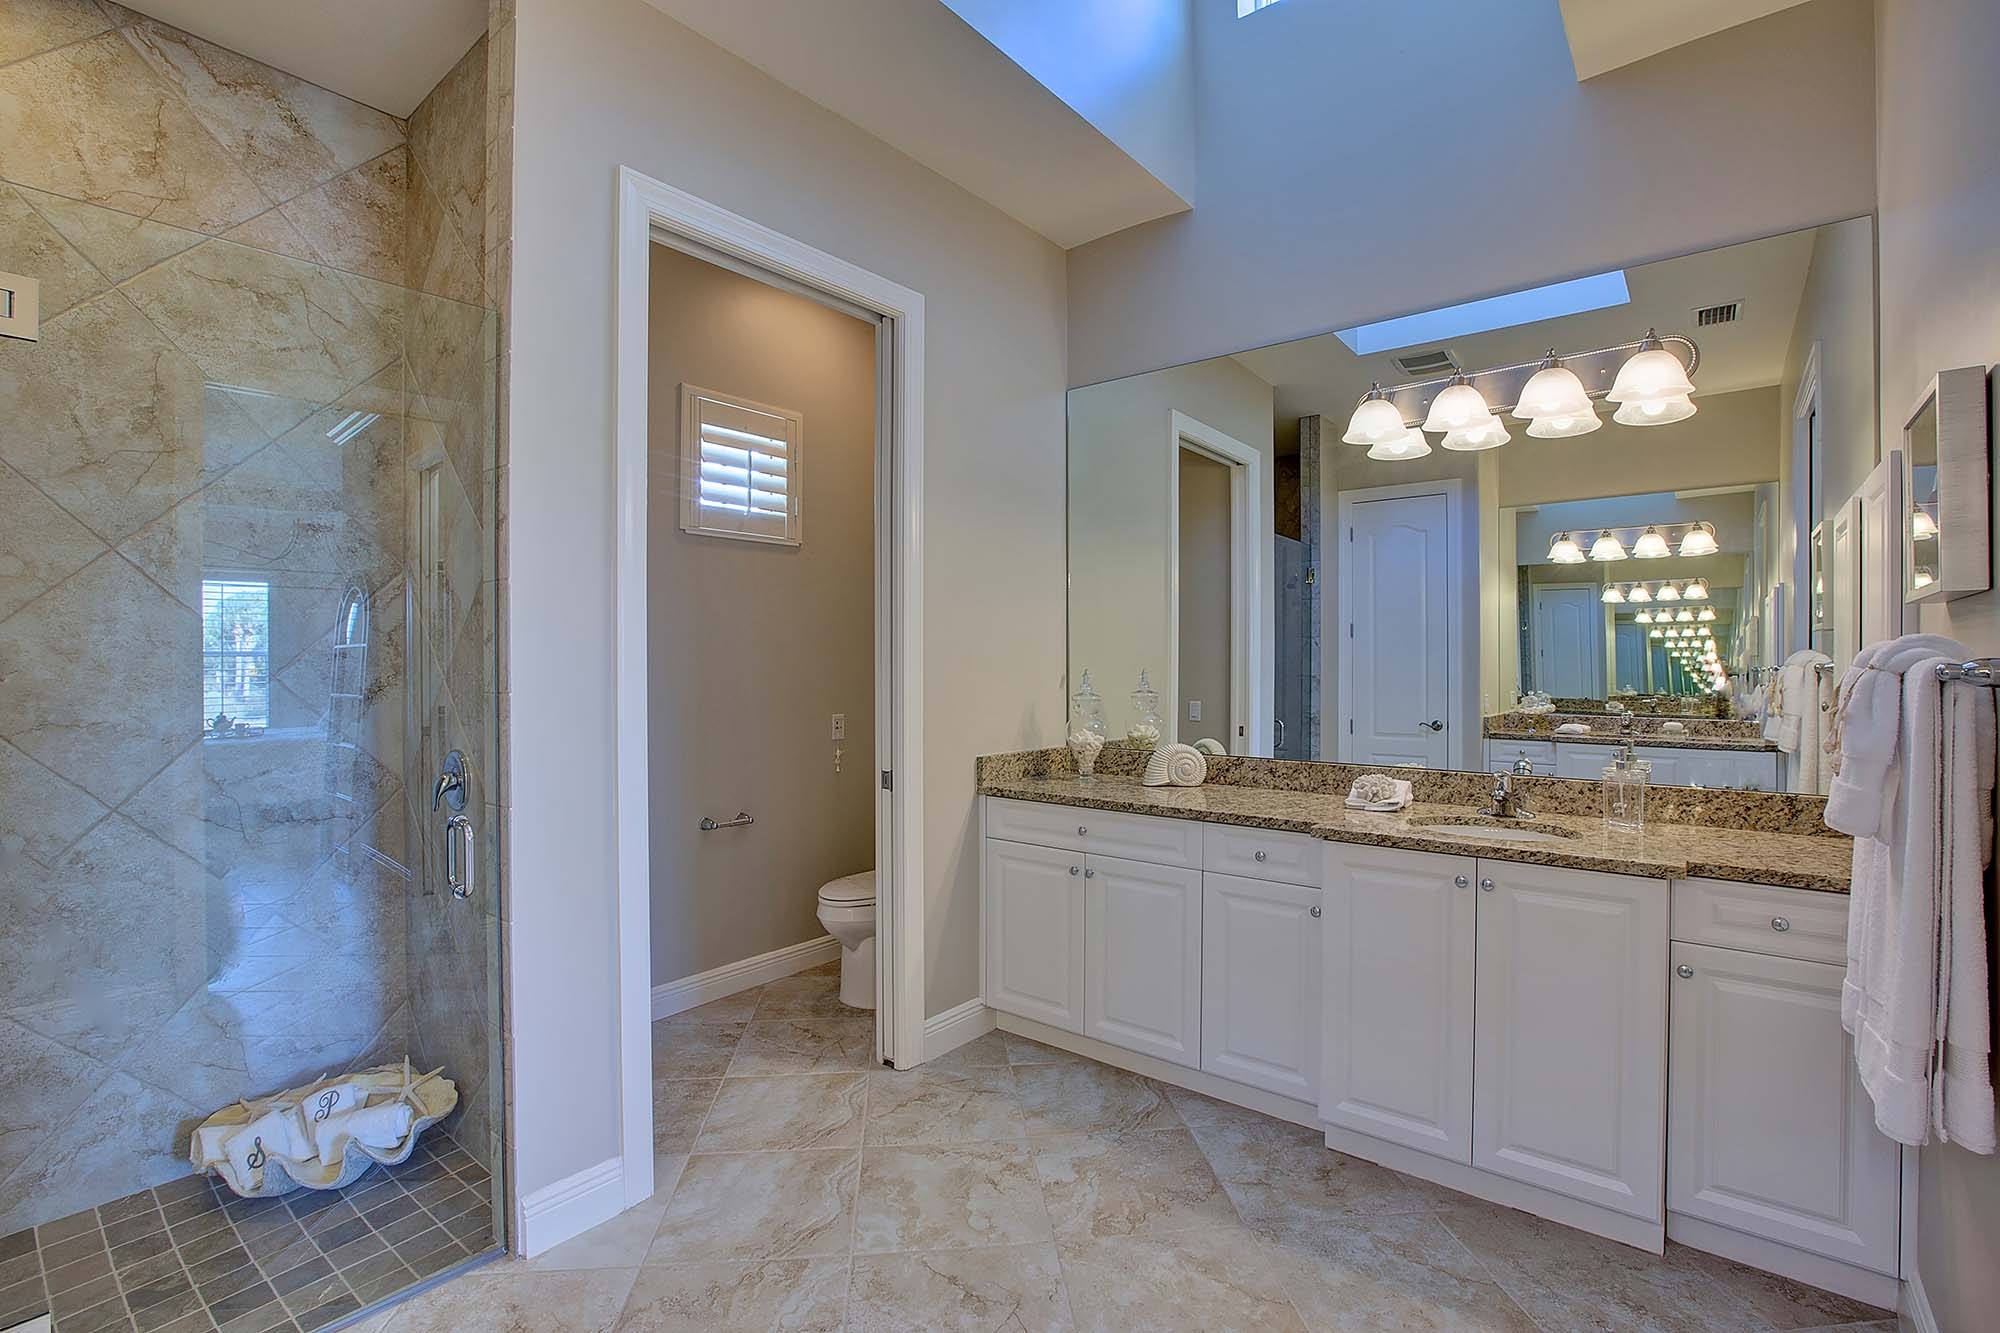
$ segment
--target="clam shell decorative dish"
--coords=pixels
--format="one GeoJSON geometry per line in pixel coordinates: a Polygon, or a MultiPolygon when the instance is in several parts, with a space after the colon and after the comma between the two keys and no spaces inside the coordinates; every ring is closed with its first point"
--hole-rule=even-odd
{"type": "Polygon", "coordinates": [[[1146,786],[1173,786],[1192,787],[1201,785],[1206,776],[1207,761],[1204,755],[1193,746],[1180,743],[1170,743],[1156,748],[1148,758],[1142,781],[1146,786]]]}

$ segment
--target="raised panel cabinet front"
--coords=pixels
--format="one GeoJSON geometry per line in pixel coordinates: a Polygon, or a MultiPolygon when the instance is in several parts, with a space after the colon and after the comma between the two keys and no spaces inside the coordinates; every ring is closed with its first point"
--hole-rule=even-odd
{"type": "Polygon", "coordinates": [[[1202,873],[1198,870],[1091,855],[1084,859],[1084,1035],[1189,1067],[1200,1066],[1202,873]]]}
{"type": "Polygon", "coordinates": [[[1463,1163],[1470,1159],[1474,1019],[1475,859],[1329,842],[1326,852],[1321,944],[1322,1046],[1319,1106],[1324,1121],[1463,1163]]]}
{"type": "Polygon", "coordinates": [[[1307,1102],[1317,1101],[1319,1056],[1320,890],[1211,872],[1203,877],[1202,1068],[1216,1075],[1307,1102]]]}
{"type": "Polygon", "coordinates": [[[1476,971],[1477,1014],[1474,1063],[1473,1166],[1652,1222],[1663,1221],[1668,885],[1654,879],[1480,859],[1476,971]]]}
{"type": "Polygon", "coordinates": [[[1035,1019],[1072,1032],[1083,1032],[1084,855],[1076,852],[988,838],[985,843],[984,889],[985,999],[995,1009],[1035,1019]]]}

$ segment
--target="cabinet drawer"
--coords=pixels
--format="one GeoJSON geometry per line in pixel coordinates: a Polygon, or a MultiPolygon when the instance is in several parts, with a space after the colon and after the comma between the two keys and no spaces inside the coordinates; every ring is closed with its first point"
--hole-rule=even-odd
{"type": "Polygon", "coordinates": [[[1214,824],[1207,824],[1203,832],[1204,869],[1244,877],[1317,888],[1321,878],[1321,841],[1307,835],[1214,824]]]}
{"type": "Polygon", "coordinates": [[[1202,825],[1197,821],[1154,817],[1028,801],[988,797],[987,837],[1095,853],[1158,864],[1200,867],[1202,825]]]}
{"type": "Polygon", "coordinates": [[[1709,879],[1688,879],[1674,884],[1671,900],[1671,933],[1674,940],[1748,950],[1757,953],[1845,965],[1849,900],[1846,895],[1709,879]]]}

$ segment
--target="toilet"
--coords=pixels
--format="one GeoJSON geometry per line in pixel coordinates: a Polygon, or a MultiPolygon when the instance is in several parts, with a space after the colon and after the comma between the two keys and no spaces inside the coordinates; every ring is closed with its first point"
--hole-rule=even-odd
{"type": "Polygon", "coordinates": [[[822,886],[818,894],[818,919],[842,947],[839,999],[848,1006],[871,1010],[875,1008],[876,994],[875,936],[876,920],[876,875],[873,869],[839,878],[822,886]]]}

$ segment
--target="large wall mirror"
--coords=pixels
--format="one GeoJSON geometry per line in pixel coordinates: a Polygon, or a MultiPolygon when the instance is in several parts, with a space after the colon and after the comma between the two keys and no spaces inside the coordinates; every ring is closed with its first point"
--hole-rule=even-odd
{"type": "Polygon", "coordinates": [[[1280,758],[1594,776],[1628,735],[1655,760],[1655,781],[1737,788],[1821,790],[1826,775],[1767,734],[1760,716],[1788,659],[1829,677],[1863,644],[1901,631],[1903,471],[1877,444],[1873,220],[1857,218],[1076,389],[1069,394],[1069,668],[1072,685],[1089,669],[1118,737],[1158,698],[1167,738],[1280,758]]]}

